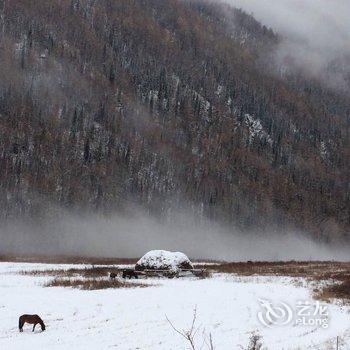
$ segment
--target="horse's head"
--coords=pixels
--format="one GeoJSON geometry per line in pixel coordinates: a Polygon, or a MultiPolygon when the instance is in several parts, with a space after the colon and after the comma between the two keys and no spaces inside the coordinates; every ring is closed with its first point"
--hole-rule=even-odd
{"type": "Polygon", "coordinates": [[[45,331],[46,328],[44,323],[42,321],[41,326],[42,331],[45,331]]]}

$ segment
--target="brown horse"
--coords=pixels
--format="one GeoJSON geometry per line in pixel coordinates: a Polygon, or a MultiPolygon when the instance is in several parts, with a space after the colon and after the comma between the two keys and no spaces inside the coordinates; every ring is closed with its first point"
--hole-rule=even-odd
{"type": "Polygon", "coordinates": [[[45,329],[45,325],[41,318],[37,315],[30,315],[26,314],[19,317],[19,331],[22,332],[23,332],[23,325],[26,323],[33,324],[33,331],[32,329],[33,333],[37,324],[40,324],[43,332],[45,329]]]}
{"type": "Polygon", "coordinates": [[[131,279],[132,278],[138,279],[138,275],[134,270],[127,269],[123,270],[122,275],[122,276],[124,279],[127,278],[131,279]]]}

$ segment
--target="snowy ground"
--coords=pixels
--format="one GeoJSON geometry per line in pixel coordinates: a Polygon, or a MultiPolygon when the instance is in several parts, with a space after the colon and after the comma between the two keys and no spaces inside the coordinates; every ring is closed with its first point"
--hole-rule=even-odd
{"type": "Polygon", "coordinates": [[[202,344],[203,332],[212,334],[216,350],[225,350],[246,349],[252,331],[259,330],[267,349],[335,349],[335,337],[340,336],[340,349],[350,349],[350,314],[348,308],[329,304],[330,324],[328,328],[296,325],[292,322],[287,325],[266,327],[259,322],[257,315],[262,309],[257,299],[265,299],[277,304],[283,302],[294,308],[298,301],[309,301],[314,304],[309,289],[303,286],[297,286],[290,278],[268,277],[245,278],[223,275],[204,280],[188,279],[159,279],[149,281],[158,285],[146,288],[114,289],[95,291],[84,291],[67,288],[49,288],[41,286],[51,277],[22,276],[15,273],[22,270],[70,267],[69,265],[54,265],[15,263],[0,263],[0,349],[126,349],[165,349],[187,349],[188,345],[179,335],[174,332],[166,319],[166,315],[177,328],[188,329],[191,325],[193,309],[197,307],[197,324],[200,328],[197,334],[198,350],[202,344]],[[46,331],[42,333],[38,325],[36,332],[32,334],[30,325],[25,326],[23,334],[18,332],[18,316],[25,313],[37,313],[43,318],[47,326],[46,331]]]}

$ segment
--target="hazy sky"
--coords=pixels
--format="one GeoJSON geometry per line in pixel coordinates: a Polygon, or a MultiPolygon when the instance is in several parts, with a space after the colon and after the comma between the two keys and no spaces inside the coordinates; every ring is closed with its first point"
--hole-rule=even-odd
{"type": "Polygon", "coordinates": [[[281,56],[288,55],[298,60],[298,63],[303,64],[315,72],[324,69],[329,62],[343,54],[350,54],[350,0],[224,0],[227,2],[243,9],[248,13],[252,13],[256,19],[283,35],[285,39],[280,52],[281,56]]]}

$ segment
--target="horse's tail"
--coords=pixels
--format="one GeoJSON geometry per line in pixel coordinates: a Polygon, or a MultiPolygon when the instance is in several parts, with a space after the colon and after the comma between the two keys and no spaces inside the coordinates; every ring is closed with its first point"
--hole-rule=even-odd
{"type": "Polygon", "coordinates": [[[19,317],[19,322],[18,326],[20,331],[21,331],[23,327],[23,323],[21,317],[19,317]]]}

